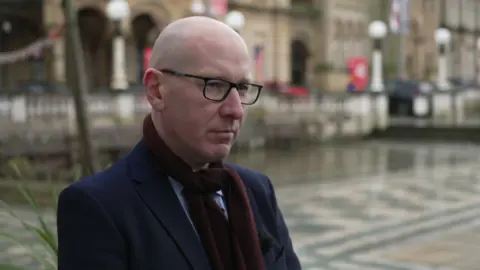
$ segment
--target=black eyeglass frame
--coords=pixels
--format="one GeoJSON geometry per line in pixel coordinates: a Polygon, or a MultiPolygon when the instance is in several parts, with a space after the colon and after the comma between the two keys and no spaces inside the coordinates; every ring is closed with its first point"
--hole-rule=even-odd
{"type": "Polygon", "coordinates": [[[246,85],[253,86],[258,88],[258,93],[253,102],[246,103],[242,102],[243,105],[252,105],[256,103],[260,96],[261,91],[264,85],[255,84],[251,83],[233,83],[229,81],[223,79],[196,75],[179,72],[169,69],[162,69],[158,71],[175,76],[199,79],[204,81],[204,84],[202,92],[204,97],[209,100],[213,101],[218,102],[224,101],[234,87],[237,91],[241,85],[246,85]],[[212,99],[207,97],[206,92],[206,87],[209,81],[213,81],[211,80],[221,81],[229,84],[229,88],[221,99],[212,99]]]}

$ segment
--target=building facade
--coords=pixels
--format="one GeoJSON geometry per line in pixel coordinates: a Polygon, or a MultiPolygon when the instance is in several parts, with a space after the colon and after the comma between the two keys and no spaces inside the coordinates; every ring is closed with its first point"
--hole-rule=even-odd
{"type": "MultiPolygon", "coordinates": [[[[421,80],[435,80],[437,73],[437,65],[438,49],[435,39],[435,30],[440,27],[445,27],[451,31],[451,41],[447,49],[448,67],[448,77],[456,79],[469,80],[474,79],[478,76],[479,68],[477,40],[480,35],[480,0],[409,0],[408,31],[402,38],[388,34],[385,52],[385,63],[386,69],[392,70],[391,75],[395,77],[401,75],[398,69],[400,60],[405,62],[405,78],[421,80]],[[399,45],[402,41],[404,50],[402,54],[399,45]]],[[[382,14],[378,18],[388,21],[389,6],[387,0],[387,7],[382,8],[382,14]]]]}
{"type": "Polygon", "coordinates": [[[367,34],[368,25],[371,21],[370,10],[373,1],[335,0],[324,1],[322,8],[325,12],[323,20],[325,35],[316,38],[322,39],[323,45],[323,59],[318,59],[325,64],[327,74],[323,76],[317,76],[318,82],[325,81],[325,88],[340,91],[345,91],[350,79],[350,76],[347,63],[349,59],[356,57],[370,58],[372,44],[367,34]]]}
{"type": "MultiPolygon", "coordinates": [[[[374,0],[357,1],[351,0],[229,0],[229,8],[243,12],[247,21],[244,28],[240,31],[251,51],[252,57],[262,57],[262,66],[256,65],[252,60],[252,68],[256,80],[260,82],[274,81],[306,86],[316,89],[344,91],[348,82],[347,59],[358,56],[369,57],[371,45],[367,36],[367,28],[370,18],[369,10],[374,0]]],[[[145,64],[144,50],[152,45],[156,37],[166,24],[176,19],[191,15],[191,0],[169,0],[165,1],[129,0],[131,11],[131,18],[123,23],[123,32],[126,39],[126,61],[128,81],[132,85],[140,85],[145,64]]],[[[0,0],[2,13],[0,19],[0,52],[6,53],[17,50],[37,40],[64,23],[61,0],[40,1],[12,0],[0,0]]],[[[112,77],[112,49],[113,27],[106,15],[106,6],[109,0],[76,0],[78,11],[78,20],[89,80],[91,88],[108,87],[112,77]]],[[[71,70],[67,55],[69,44],[63,36],[54,40],[53,45],[43,50],[39,55],[10,63],[2,63],[0,57],[0,88],[15,88],[28,81],[44,81],[54,83],[64,83],[71,80],[71,70]]]]}
{"type": "MultiPolygon", "coordinates": [[[[434,37],[435,31],[439,26],[441,15],[442,0],[409,0],[407,10],[406,20],[404,23],[405,28],[398,34],[394,34],[389,30],[385,39],[384,54],[384,75],[388,78],[395,78],[402,77],[408,79],[432,79],[436,76],[437,54],[437,48],[434,37]]],[[[377,0],[376,4],[379,8],[374,11],[372,15],[374,19],[385,21],[388,26],[391,6],[391,1],[377,0]]]]}
{"type": "Polygon", "coordinates": [[[479,71],[477,40],[480,36],[480,0],[442,0],[442,8],[441,25],[449,29],[452,34],[452,39],[450,44],[449,57],[449,73],[452,78],[467,80],[475,79],[478,75],[479,71]]]}
{"type": "MultiPolygon", "coordinates": [[[[293,51],[297,51],[300,44],[304,44],[307,53],[306,76],[309,85],[324,91],[345,91],[349,81],[350,77],[347,64],[349,59],[355,57],[364,57],[368,59],[370,57],[371,47],[367,34],[367,27],[371,19],[370,8],[377,2],[370,0],[366,0],[361,2],[349,0],[315,0],[310,3],[318,10],[322,12],[317,16],[303,16],[293,17],[291,22],[292,42],[291,47],[293,51]]],[[[291,0],[293,7],[301,3],[291,0]]],[[[292,58],[292,63],[296,62],[292,58]]]]}
{"type": "Polygon", "coordinates": [[[441,6],[442,2],[437,0],[411,0],[409,3],[409,20],[408,33],[403,41],[405,49],[405,72],[408,78],[420,80],[431,80],[436,76],[437,56],[437,46],[435,40],[435,30],[439,27],[441,11],[441,6]]]}

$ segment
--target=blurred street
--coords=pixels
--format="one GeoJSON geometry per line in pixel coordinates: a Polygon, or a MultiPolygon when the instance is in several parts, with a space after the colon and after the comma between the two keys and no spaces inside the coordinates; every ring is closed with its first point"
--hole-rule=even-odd
{"type": "MultiPolygon", "coordinates": [[[[475,270],[476,256],[471,246],[479,239],[480,223],[480,174],[478,165],[480,146],[445,144],[408,144],[366,141],[359,143],[314,147],[282,154],[280,150],[238,154],[230,158],[238,163],[266,172],[274,182],[280,206],[289,226],[295,247],[305,270],[324,269],[361,270],[374,269],[378,270],[435,269],[475,270]]],[[[25,256],[25,248],[11,245],[2,240],[0,244],[0,263],[11,261],[31,265],[32,260],[25,256]]],[[[30,237],[15,221],[1,214],[1,228],[7,232],[15,232],[18,237],[30,237]]],[[[24,208],[18,207],[20,216],[33,216],[24,208]]],[[[53,223],[53,214],[48,219],[53,223]]],[[[36,248],[33,239],[31,247],[36,248]]]]}
{"type": "MultiPolygon", "coordinates": [[[[267,174],[275,185],[278,202],[291,234],[294,246],[305,270],[479,270],[480,262],[477,255],[480,233],[480,0],[375,0],[209,1],[205,0],[171,1],[110,0],[106,1],[68,0],[60,1],[0,0],[0,202],[7,202],[21,221],[36,223],[37,216],[16,189],[21,179],[28,181],[35,199],[42,205],[52,205],[50,190],[54,184],[60,188],[84,175],[113,163],[131,149],[141,136],[140,122],[151,110],[144,88],[145,72],[156,65],[150,60],[158,34],[172,21],[187,16],[207,16],[221,20],[243,37],[251,59],[251,81],[264,86],[258,101],[251,106],[229,161],[267,174]],[[23,178],[11,173],[18,164],[25,165],[23,178]]],[[[31,252],[50,261],[56,270],[57,255],[8,212],[9,208],[0,204],[0,270],[7,262],[34,270],[41,269],[31,252]]],[[[45,209],[46,228],[55,231],[55,212],[45,209]]],[[[200,79],[201,72],[186,76],[200,79]]],[[[207,98],[206,79],[202,94],[207,98]]]]}

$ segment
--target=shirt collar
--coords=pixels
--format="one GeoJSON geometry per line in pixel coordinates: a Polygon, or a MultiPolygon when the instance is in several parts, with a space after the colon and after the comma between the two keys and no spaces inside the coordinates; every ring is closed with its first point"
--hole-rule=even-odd
{"type": "MultiPolygon", "coordinates": [[[[169,176],[169,180],[172,185],[172,187],[177,195],[181,195],[184,188],[183,185],[174,179],[170,177],[169,176]]],[[[217,190],[215,194],[219,196],[223,197],[223,192],[221,190],[217,190]]]]}

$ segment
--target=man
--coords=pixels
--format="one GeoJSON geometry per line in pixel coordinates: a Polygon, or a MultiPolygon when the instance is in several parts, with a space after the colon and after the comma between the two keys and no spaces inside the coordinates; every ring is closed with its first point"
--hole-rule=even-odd
{"type": "Polygon", "coordinates": [[[265,175],[234,165],[223,165],[222,160],[226,158],[243,122],[246,106],[253,104],[260,94],[261,86],[249,83],[250,60],[245,42],[237,33],[221,22],[204,17],[190,17],[173,22],[164,29],[155,42],[150,65],[144,76],[147,98],[152,108],[143,125],[143,138],[130,153],[107,170],[73,184],[62,192],[59,199],[57,219],[59,248],[59,270],[148,270],[181,270],[185,269],[206,270],[300,270],[300,264],[294,252],[287,228],[278,206],[271,182],[265,175]]]}

